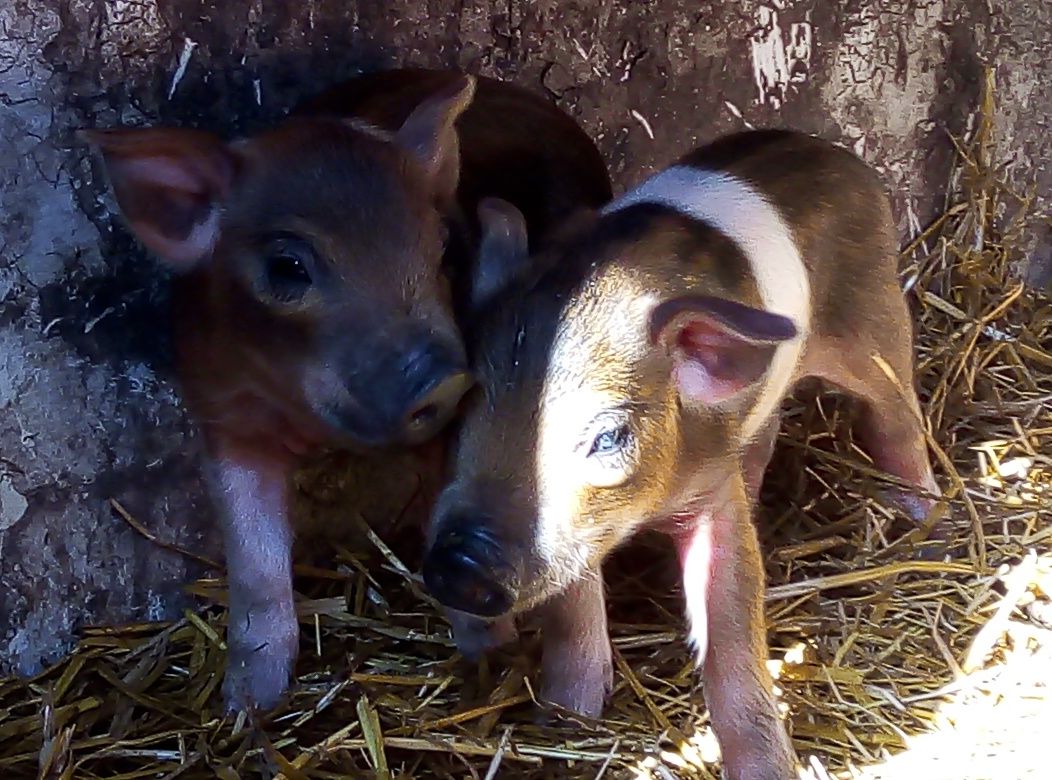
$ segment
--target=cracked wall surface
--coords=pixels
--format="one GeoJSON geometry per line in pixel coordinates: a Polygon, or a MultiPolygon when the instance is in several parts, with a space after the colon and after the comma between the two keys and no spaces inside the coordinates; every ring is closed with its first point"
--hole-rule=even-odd
{"type": "MultiPolygon", "coordinates": [[[[976,105],[984,63],[997,68],[1002,146],[1013,153],[1006,173],[1019,186],[1034,184],[1043,209],[1052,181],[1048,119],[1052,101],[1052,5],[1021,0],[889,0],[697,2],[446,1],[209,3],[198,0],[10,0],[0,5],[0,671],[35,672],[65,651],[83,623],[171,617],[186,603],[180,587],[200,569],[142,538],[114,515],[108,501],[116,499],[156,536],[198,552],[217,549],[207,502],[201,497],[197,435],[185,416],[170,372],[167,324],[167,279],[121,227],[95,162],[73,137],[79,127],[169,123],[208,128],[233,137],[275,120],[299,99],[360,70],[404,64],[460,67],[510,79],[553,95],[597,139],[620,189],[718,133],[749,126],[784,125],[822,134],[856,150],[886,174],[903,236],[931,218],[940,206],[950,160],[946,132],[963,132],[976,105]]],[[[1031,274],[1040,282],[1052,248],[1049,230],[1033,230],[1031,274]]],[[[339,514],[376,499],[353,489],[336,501],[339,514]]],[[[374,464],[351,466],[351,485],[371,484],[374,464]]],[[[395,502],[412,489],[395,463],[395,502]]]]}

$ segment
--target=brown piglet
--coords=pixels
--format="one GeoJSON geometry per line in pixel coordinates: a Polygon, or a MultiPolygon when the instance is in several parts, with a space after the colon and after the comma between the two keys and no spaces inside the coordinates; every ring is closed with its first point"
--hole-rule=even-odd
{"type": "Polygon", "coordinates": [[[451,72],[409,69],[356,78],[324,94],[268,131],[232,143],[196,130],[168,128],[90,130],[83,133],[99,150],[122,215],[137,237],[176,272],[175,300],[178,377],[189,409],[203,431],[208,457],[208,475],[223,533],[229,588],[229,656],[223,691],[229,709],[273,706],[286,691],[299,644],[290,562],[293,532],[288,515],[290,476],[301,456],[325,450],[410,447],[435,440],[472,383],[447,275],[465,280],[477,240],[476,203],[483,194],[507,197],[531,217],[530,234],[541,235],[558,214],[548,203],[565,197],[595,208],[610,199],[609,179],[597,150],[584,132],[549,100],[519,87],[451,72]],[[528,168],[532,176],[509,189],[505,172],[514,165],[528,168]]]}
{"type": "Polygon", "coordinates": [[[818,376],[859,399],[865,407],[859,432],[876,466],[918,488],[899,497],[914,522],[924,522],[937,499],[913,378],[911,320],[896,274],[896,239],[888,200],[877,175],[854,155],[821,140],[789,131],[756,131],[729,136],[695,151],[596,212],[572,221],[547,251],[531,259],[512,206],[486,201],[480,209],[488,228],[479,268],[495,268],[501,281],[488,286],[467,344],[478,382],[466,401],[453,460],[453,478],[437,502],[424,563],[424,580],[438,601],[467,615],[459,642],[475,654],[514,635],[514,616],[536,608],[543,628],[543,698],[590,716],[599,716],[613,679],[600,564],[609,553],[645,525],[667,531],[678,549],[690,631],[727,777],[736,780],[794,778],[794,752],[776,707],[768,669],[763,606],[764,572],[752,514],[778,428],[780,403],[800,379],[818,376]]]}

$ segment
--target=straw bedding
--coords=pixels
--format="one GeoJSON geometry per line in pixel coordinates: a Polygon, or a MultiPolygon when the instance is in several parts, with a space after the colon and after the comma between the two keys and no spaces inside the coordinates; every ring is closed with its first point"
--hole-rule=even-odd
{"type": "MultiPolygon", "coordinates": [[[[961,140],[944,215],[904,250],[902,279],[918,314],[917,378],[958,549],[941,561],[919,561],[918,545],[878,490],[886,481],[851,442],[852,405],[830,394],[803,396],[789,404],[758,520],[768,562],[771,659],[798,751],[814,778],[1020,778],[1046,776],[1052,706],[1052,302],[1021,287],[1011,272],[1035,219],[1028,196],[1003,184],[994,152],[992,81],[971,133],[961,140]]],[[[285,706],[261,721],[222,718],[218,693],[225,653],[222,579],[195,582],[202,606],[176,623],[86,629],[82,643],[66,661],[37,679],[0,681],[0,776],[69,778],[404,777],[718,777],[718,752],[683,637],[682,605],[669,548],[658,538],[645,538],[618,554],[607,567],[617,686],[602,722],[538,720],[534,701],[538,635],[527,626],[520,642],[474,667],[456,655],[447,628],[413,578],[415,536],[362,524],[351,544],[329,544],[297,571],[303,636],[296,691],[285,706]]],[[[321,516],[341,508],[340,484],[306,480],[302,493],[321,516]]],[[[114,523],[136,521],[115,504],[114,523]]]]}

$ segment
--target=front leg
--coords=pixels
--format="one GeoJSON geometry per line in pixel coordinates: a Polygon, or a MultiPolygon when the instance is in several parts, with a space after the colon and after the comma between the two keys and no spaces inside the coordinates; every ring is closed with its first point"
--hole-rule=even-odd
{"type": "Polygon", "coordinates": [[[715,503],[711,515],[700,515],[676,539],[683,570],[683,581],[692,642],[703,670],[704,691],[714,730],[721,746],[725,776],[730,780],[788,780],[797,777],[793,748],[777,711],[772,681],[765,663],[768,656],[763,608],[764,575],[756,532],[752,524],[742,477],[736,474],[715,503]]]}
{"type": "MultiPolygon", "coordinates": [[[[921,493],[895,488],[887,491],[915,523],[922,524],[934,509],[941,491],[933,475],[919,401],[913,386],[914,369],[908,321],[904,306],[896,303],[893,313],[900,323],[866,338],[862,336],[851,341],[831,339],[810,347],[809,371],[860,400],[863,404],[858,434],[876,467],[918,488],[921,493]],[[893,377],[884,372],[889,367],[893,377]]],[[[940,519],[932,530],[933,538],[946,540],[952,534],[947,522],[940,519]]]]}
{"type": "Polygon", "coordinates": [[[287,456],[223,439],[216,443],[212,475],[224,540],[229,591],[228,658],[223,690],[227,711],[256,707],[271,709],[286,691],[298,651],[299,630],[293,598],[291,567],[292,534],[288,519],[288,487],[292,464],[287,456]]]}
{"type": "Polygon", "coordinates": [[[587,571],[584,576],[538,608],[542,623],[542,698],[563,708],[593,718],[599,717],[613,684],[612,654],[607,622],[602,574],[598,571],[587,571]]]}

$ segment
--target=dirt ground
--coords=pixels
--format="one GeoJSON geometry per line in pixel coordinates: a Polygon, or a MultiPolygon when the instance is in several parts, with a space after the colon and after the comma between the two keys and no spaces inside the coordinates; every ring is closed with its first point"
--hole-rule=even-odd
{"type": "MultiPolygon", "coordinates": [[[[192,0],[9,0],[0,7],[0,411],[0,671],[36,672],[67,650],[79,627],[87,623],[170,618],[188,603],[180,588],[197,570],[187,560],[151,544],[115,516],[109,500],[118,499],[152,534],[195,550],[216,549],[209,508],[201,496],[195,436],[169,374],[165,279],[117,221],[97,166],[72,135],[78,127],[171,123],[240,135],[274,121],[300,99],[358,71],[404,64],[456,67],[499,76],[550,94],[595,136],[620,189],[699,142],[743,126],[787,125],[842,141],[871,161],[888,177],[903,238],[916,233],[940,208],[951,153],[947,133],[963,131],[977,99],[981,64],[995,64],[1003,96],[1002,137],[1017,152],[1006,173],[1044,197],[1052,181],[1048,111],[1052,104],[1052,5],[1013,0],[993,6],[979,0],[703,3],[669,0],[603,2],[406,0],[349,3],[338,0],[214,4],[192,0]]],[[[375,513],[403,504],[414,483],[399,463],[341,469],[331,488],[375,513]],[[395,487],[381,495],[354,487],[373,484],[375,468],[394,476],[395,487]]],[[[1037,225],[1019,264],[1042,284],[1050,248],[1047,220],[1037,225]]]]}

